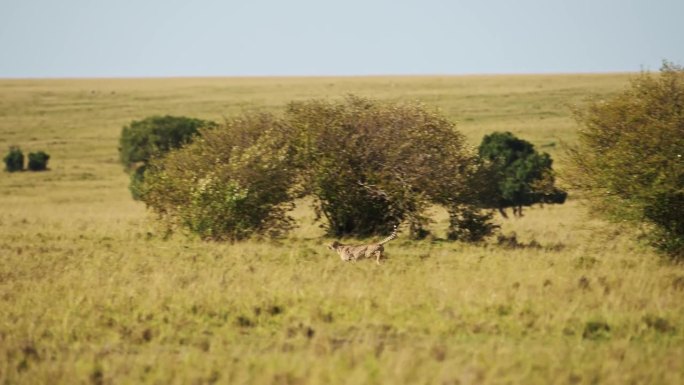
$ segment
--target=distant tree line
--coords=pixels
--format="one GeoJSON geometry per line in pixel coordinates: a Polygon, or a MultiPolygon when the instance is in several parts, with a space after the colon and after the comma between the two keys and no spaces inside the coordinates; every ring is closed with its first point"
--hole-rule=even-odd
{"type": "Polygon", "coordinates": [[[282,117],[267,113],[247,113],[227,119],[221,124],[183,117],[157,116],[134,122],[123,128],[119,150],[122,162],[131,176],[130,188],[134,197],[141,200],[172,227],[185,228],[205,239],[238,240],[257,234],[278,235],[290,229],[294,224],[288,213],[298,197],[313,196],[314,209],[331,236],[366,236],[389,233],[395,225],[405,222],[413,239],[427,236],[427,209],[433,205],[443,206],[449,213],[448,239],[478,242],[491,234],[499,227],[492,222],[493,210],[514,207],[516,215],[522,213],[521,207],[543,202],[562,203],[567,195],[555,186],[550,156],[536,152],[532,145],[505,132],[487,137],[478,152],[472,150],[454,124],[438,112],[419,103],[391,103],[353,96],[340,101],[316,100],[289,103],[282,117]]]}

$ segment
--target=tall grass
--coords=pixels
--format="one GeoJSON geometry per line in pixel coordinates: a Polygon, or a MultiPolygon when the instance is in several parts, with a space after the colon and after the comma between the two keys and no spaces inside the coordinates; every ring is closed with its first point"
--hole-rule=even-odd
{"type": "Polygon", "coordinates": [[[0,81],[0,145],[44,149],[51,154],[51,172],[2,174],[0,181],[0,383],[113,384],[117,383],[333,384],[461,384],[634,383],[675,384],[684,382],[684,268],[662,263],[639,239],[639,232],[591,219],[578,201],[526,210],[524,218],[500,221],[508,242],[478,245],[444,242],[447,215],[435,209],[432,238],[415,243],[403,234],[385,246],[390,259],[380,267],[372,263],[343,264],[329,249],[306,201],[299,202],[294,214],[301,226],[285,240],[252,240],[235,244],[207,243],[181,234],[167,235],[140,203],[131,200],[115,148],[122,125],[148,115],[170,113],[215,119],[247,107],[275,110],[289,100],[354,93],[388,99],[419,99],[442,108],[476,145],[484,133],[507,129],[557,155],[558,142],[574,140],[574,126],[564,105],[577,102],[590,93],[605,95],[621,89],[625,75],[408,78],[343,78],[193,79],[0,81]]]}

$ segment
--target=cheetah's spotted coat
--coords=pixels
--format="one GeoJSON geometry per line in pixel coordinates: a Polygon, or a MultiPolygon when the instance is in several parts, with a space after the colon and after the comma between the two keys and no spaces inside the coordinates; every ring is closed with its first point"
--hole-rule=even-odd
{"type": "Polygon", "coordinates": [[[337,252],[343,261],[356,261],[360,259],[368,258],[369,259],[374,258],[379,265],[381,259],[385,258],[383,253],[384,249],[384,244],[396,238],[397,236],[397,227],[395,226],[391,235],[381,241],[380,242],[366,245],[345,245],[336,241],[329,245],[328,248],[337,252]]]}

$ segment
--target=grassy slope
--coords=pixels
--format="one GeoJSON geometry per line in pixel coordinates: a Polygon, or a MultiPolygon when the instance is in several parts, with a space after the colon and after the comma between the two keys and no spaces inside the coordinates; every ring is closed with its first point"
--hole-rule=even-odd
{"type": "MultiPolygon", "coordinates": [[[[634,233],[587,217],[578,202],[529,210],[524,218],[502,222],[504,233],[516,232],[523,243],[538,242],[538,247],[507,249],[494,245],[474,246],[436,241],[411,242],[402,237],[387,246],[391,260],[380,268],[371,263],[343,264],[322,246],[321,234],[305,207],[296,210],[302,227],[286,240],[265,242],[253,241],[233,245],[205,243],[177,235],[165,240],[141,204],[131,201],[115,149],[122,124],[153,114],[179,114],[215,119],[251,108],[277,110],[289,100],[357,94],[385,99],[418,99],[442,109],[476,145],[485,132],[511,130],[558,157],[560,141],[573,142],[575,126],[566,108],[590,95],[607,95],[624,87],[627,75],[546,76],[210,79],[86,80],[0,80],[0,147],[18,144],[27,152],[44,149],[52,155],[49,173],[0,174],[0,383],[352,383],[629,383],[684,383],[684,270],[664,264],[632,238],[634,233]]],[[[438,235],[445,229],[444,217],[437,212],[434,228],[438,235]]]]}

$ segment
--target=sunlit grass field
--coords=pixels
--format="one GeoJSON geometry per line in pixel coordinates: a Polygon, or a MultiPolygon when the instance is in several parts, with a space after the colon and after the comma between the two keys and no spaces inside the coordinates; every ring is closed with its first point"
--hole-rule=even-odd
{"type": "Polygon", "coordinates": [[[324,246],[327,240],[304,199],[293,213],[301,226],[286,238],[275,240],[256,239],[234,244],[207,243],[183,234],[166,234],[142,204],[129,198],[128,179],[118,161],[117,144],[122,125],[155,114],[171,114],[218,120],[245,110],[260,109],[277,112],[290,100],[342,97],[350,93],[386,100],[419,100],[442,110],[476,147],[484,134],[507,129],[551,154],[562,171],[562,143],[574,143],[577,127],[569,109],[589,97],[603,98],[621,90],[630,77],[624,74],[580,75],[429,77],[35,80],[0,80],[0,155],[11,145],[19,145],[25,153],[41,150],[50,153],[49,172],[0,173],[0,384],[569,384],[684,384],[684,267],[665,263],[645,245],[636,230],[592,218],[579,200],[571,198],[565,205],[528,208],[523,218],[497,219],[505,236],[517,235],[517,243],[471,245],[444,241],[446,216],[435,208],[432,238],[411,242],[404,233],[386,246],[389,260],[380,267],[371,262],[345,264],[324,246]]]}

